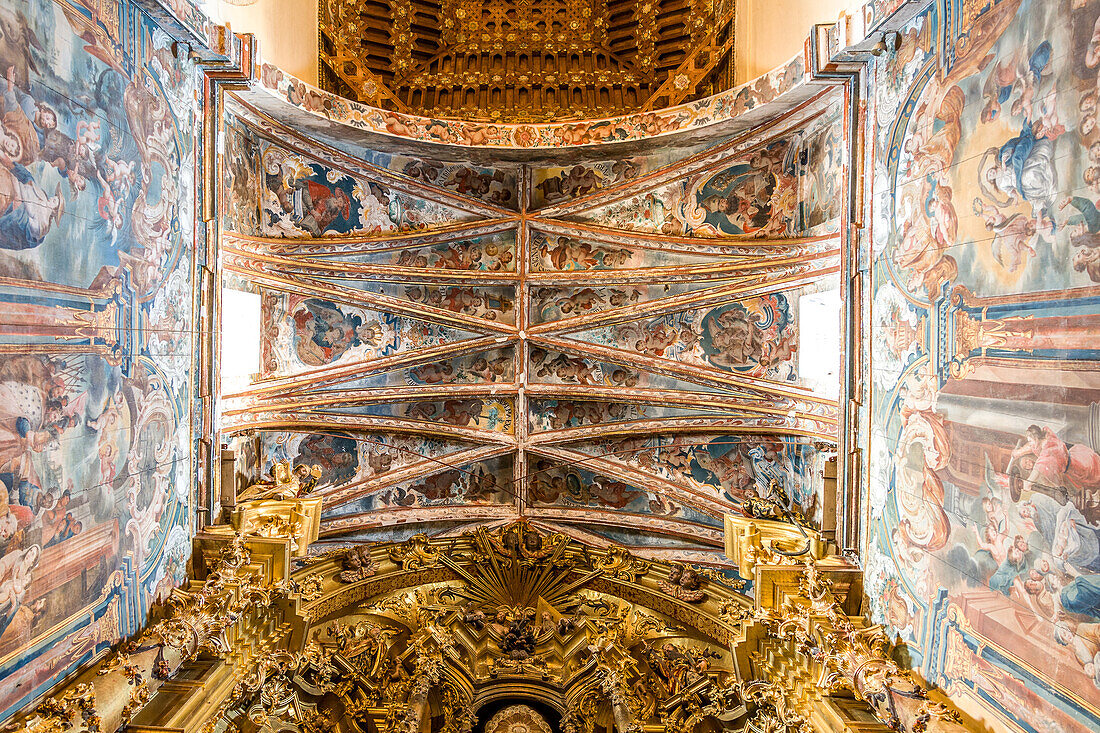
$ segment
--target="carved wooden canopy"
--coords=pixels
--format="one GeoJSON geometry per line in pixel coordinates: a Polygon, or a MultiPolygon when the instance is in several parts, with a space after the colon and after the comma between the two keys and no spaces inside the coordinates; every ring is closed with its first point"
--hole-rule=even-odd
{"type": "Polygon", "coordinates": [[[321,79],[324,89],[393,110],[419,112],[439,117],[509,121],[594,118],[639,109],[657,109],[732,87],[733,1],[721,0],[398,0],[385,4],[355,0],[322,0],[320,7],[321,79]]]}

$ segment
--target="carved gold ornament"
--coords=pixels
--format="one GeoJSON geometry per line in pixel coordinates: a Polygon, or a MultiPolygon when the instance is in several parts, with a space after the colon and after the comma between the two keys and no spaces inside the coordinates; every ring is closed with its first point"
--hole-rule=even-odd
{"type": "Polygon", "coordinates": [[[402,0],[376,6],[356,0],[321,0],[319,7],[321,86],[326,89],[395,112],[416,112],[439,118],[512,122],[594,118],[638,110],[671,106],[693,95],[700,96],[732,86],[732,56],[734,41],[734,3],[709,0],[647,0],[613,6],[603,0],[446,0],[433,6],[402,0]],[[610,15],[630,11],[631,23],[613,22],[610,15]]]}

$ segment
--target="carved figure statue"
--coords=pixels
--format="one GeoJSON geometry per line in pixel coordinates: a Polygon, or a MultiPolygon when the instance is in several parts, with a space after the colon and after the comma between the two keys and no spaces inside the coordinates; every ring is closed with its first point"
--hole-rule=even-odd
{"type": "Polygon", "coordinates": [[[696,603],[706,599],[706,594],[700,588],[700,579],[697,572],[691,566],[680,563],[672,563],[667,581],[658,581],[658,585],[662,591],[679,599],[691,603],[696,603]]]}
{"type": "Polygon", "coordinates": [[[321,474],[321,467],[315,464],[311,465],[301,464],[293,467],[289,461],[275,462],[271,476],[251,485],[237,496],[239,502],[267,500],[289,500],[305,495],[314,489],[321,474]]]}
{"type": "Polygon", "coordinates": [[[341,560],[342,569],[338,572],[337,577],[342,583],[353,583],[373,576],[377,569],[377,563],[370,558],[369,546],[359,545],[348,549],[341,560]]]}
{"type": "Polygon", "coordinates": [[[537,641],[535,629],[533,623],[535,612],[534,608],[514,609],[501,609],[497,612],[497,622],[507,624],[506,630],[499,641],[500,650],[514,660],[520,661],[528,659],[534,654],[537,641]]]}

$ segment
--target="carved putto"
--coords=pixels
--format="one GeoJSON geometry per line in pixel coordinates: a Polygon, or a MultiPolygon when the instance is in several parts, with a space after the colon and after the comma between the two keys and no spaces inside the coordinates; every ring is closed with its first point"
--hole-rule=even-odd
{"type": "Polygon", "coordinates": [[[527,564],[537,563],[551,556],[567,542],[567,538],[560,534],[544,536],[523,520],[509,525],[497,535],[490,534],[486,535],[489,542],[498,553],[506,557],[520,560],[527,564]]]}
{"type": "Polygon", "coordinates": [[[667,581],[658,581],[658,585],[662,591],[679,599],[691,603],[698,603],[706,599],[706,593],[700,589],[700,579],[695,569],[688,565],[681,563],[673,563],[667,581]]]}
{"type": "Polygon", "coordinates": [[[370,556],[370,547],[365,544],[348,548],[341,558],[341,569],[336,576],[342,583],[354,583],[373,576],[377,569],[377,564],[370,556]]]}

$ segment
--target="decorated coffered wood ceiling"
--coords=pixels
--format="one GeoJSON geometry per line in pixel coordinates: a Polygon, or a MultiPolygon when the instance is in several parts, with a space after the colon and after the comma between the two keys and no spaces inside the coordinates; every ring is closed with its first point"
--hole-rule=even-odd
{"type": "Polygon", "coordinates": [[[321,86],[344,96],[401,112],[422,112],[433,116],[488,120],[554,120],[594,118],[632,110],[661,108],[731,87],[734,3],[730,0],[394,0],[385,3],[362,0],[322,0],[320,8],[321,86]]]}
{"type": "Polygon", "coordinates": [[[223,274],[263,296],[263,372],[248,391],[224,400],[224,434],[258,434],[260,465],[279,459],[322,464],[323,539],[368,539],[394,523],[436,528],[525,516],[598,546],[620,541],[661,553],[694,553],[697,559],[720,548],[722,515],[777,480],[807,515],[813,515],[819,463],[836,442],[837,402],[810,389],[799,376],[799,360],[838,360],[838,353],[799,355],[798,295],[834,288],[839,268],[838,196],[830,195],[817,162],[843,158],[829,99],[821,97],[770,128],[692,151],[576,163],[547,159],[492,167],[383,154],[361,159],[299,136],[242,104],[228,132],[230,153],[248,162],[233,171],[221,245],[223,274]]]}

